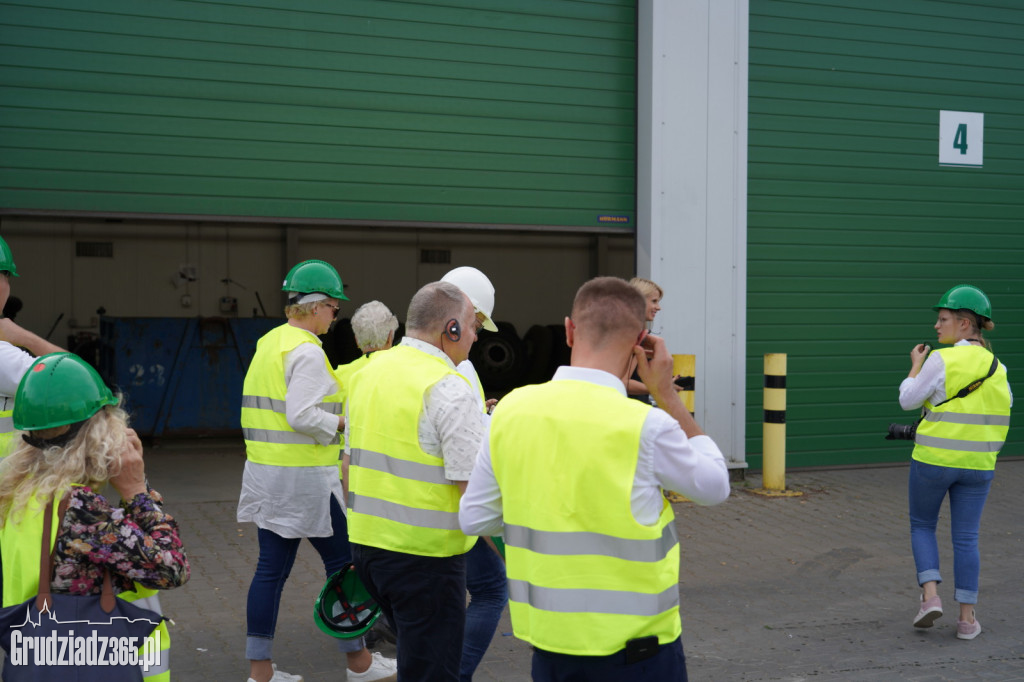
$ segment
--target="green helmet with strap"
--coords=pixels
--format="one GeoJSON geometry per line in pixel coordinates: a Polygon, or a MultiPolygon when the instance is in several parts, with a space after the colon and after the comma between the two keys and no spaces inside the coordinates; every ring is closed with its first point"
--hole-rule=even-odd
{"type": "Polygon", "coordinates": [[[344,293],[344,286],[339,274],[333,266],[323,260],[308,260],[295,265],[289,272],[285,278],[282,287],[282,291],[304,294],[313,293],[322,293],[332,298],[343,300],[349,300],[344,293]]]}
{"type": "Polygon", "coordinates": [[[10,248],[4,239],[0,236],[0,272],[8,272],[13,276],[19,276],[17,272],[12,253],[10,248]]]}
{"type": "Polygon", "coordinates": [[[13,426],[19,430],[36,431],[81,422],[91,417],[106,405],[116,405],[119,401],[107,387],[95,369],[78,356],[68,352],[46,354],[36,359],[23,377],[16,392],[13,414],[13,426]]]}
{"type": "Polygon", "coordinates": [[[314,619],[318,627],[325,633],[333,637],[344,639],[351,639],[359,637],[369,630],[381,614],[381,608],[370,595],[350,563],[328,579],[317,598],[314,607],[314,619]]]}
{"type": "Polygon", "coordinates": [[[933,308],[934,310],[945,309],[955,310],[966,309],[991,320],[992,316],[991,304],[985,293],[978,287],[967,284],[960,284],[954,286],[947,291],[933,308]]]}

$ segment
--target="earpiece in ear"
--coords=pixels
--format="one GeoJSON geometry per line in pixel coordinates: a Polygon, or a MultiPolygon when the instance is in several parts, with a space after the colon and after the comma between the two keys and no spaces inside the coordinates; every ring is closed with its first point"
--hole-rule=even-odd
{"type": "Polygon", "coordinates": [[[461,337],[461,327],[459,321],[453,318],[448,321],[445,328],[444,334],[451,342],[458,342],[461,337]]]}

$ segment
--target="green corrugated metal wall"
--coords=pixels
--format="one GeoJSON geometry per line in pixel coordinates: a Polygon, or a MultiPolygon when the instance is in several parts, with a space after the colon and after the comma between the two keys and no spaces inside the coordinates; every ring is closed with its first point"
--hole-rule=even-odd
{"type": "Polygon", "coordinates": [[[248,216],[359,221],[507,224],[635,228],[635,0],[560,0],[405,2],[382,0],[225,0],[217,2],[173,0],[46,0],[29,4],[0,2],[0,208],[248,216]]]}
{"type": "Polygon", "coordinates": [[[992,298],[996,328],[989,338],[1008,369],[1018,403],[1004,455],[1024,455],[1024,423],[1019,406],[1024,399],[1024,106],[1024,6],[1019,1],[953,2],[926,0],[816,0],[812,1],[750,0],[750,25],[748,277],[748,458],[752,467],[760,467],[763,354],[788,353],[788,461],[789,466],[849,464],[909,460],[910,445],[882,440],[889,421],[910,423],[916,415],[898,409],[898,385],[909,369],[909,352],[914,343],[935,341],[933,305],[947,287],[964,280],[981,286],[992,298]],[[939,110],[984,112],[984,165],[981,169],[938,166],[939,110]]]}

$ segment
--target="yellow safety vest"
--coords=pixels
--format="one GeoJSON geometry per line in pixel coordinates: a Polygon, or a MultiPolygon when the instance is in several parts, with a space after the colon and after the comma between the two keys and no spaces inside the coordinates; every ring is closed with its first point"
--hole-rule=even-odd
{"type": "Polygon", "coordinates": [[[466,553],[477,539],[461,533],[458,518],[460,493],[456,484],[446,478],[442,457],[426,453],[419,445],[418,425],[426,391],[446,375],[453,374],[465,379],[442,360],[409,346],[401,345],[375,353],[374,360],[352,376],[349,397],[351,456],[348,508],[349,539],[355,543],[416,555],[444,557],[466,553]]]}
{"type": "MultiPolygon", "coordinates": [[[[337,439],[327,446],[320,445],[314,438],[297,432],[288,424],[285,407],[286,389],[284,367],[285,356],[302,343],[315,343],[320,346],[320,341],[311,333],[285,323],[265,334],[257,343],[257,349],[243,383],[241,422],[248,460],[258,463],[279,466],[322,466],[337,465],[341,448],[337,439]]],[[[333,414],[341,414],[341,404],[335,395],[324,398],[319,407],[333,414]]],[[[334,376],[325,354],[324,361],[327,371],[334,376]]]]}
{"type": "Polygon", "coordinates": [[[664,499],[659,521],[649,527],[636,521],[630,507],[642,428],[651,406],[629,399],[612,388],[575,380],[559,380],[515,390],[504,398],[491,420],[489,442],[492,467],[502,495],[511,618],[515,636],[545,650],[577,656],[606,656],[622,650],[630,639],[657,635],[660,645],[669,643],[680,637],[679,592],[679,548],[672,509],[664,499]]]}
{"type": "MultiPolygon", "coordinates": [[[[0,530],[0,549],[3,566],[3,607],[19,604],[39,593],[39,587],[40,537],[43,530],[44,520],[41,512],[44,505],[34,500],[24,512],[18,523],[5,523],[0,530]]],[[[169,663],[170,638],[165,620],[159,625],[161,654],[159,666],[150,666],[148,671],[142,671],[145,682],[170,682],[169,663]]],[[[121,592],[117,597],[162,614],[156,590],[145,588],[135,582],[137,592],[121,592]]],[[[52,550],[60,526],[59,505],[55,504],[52,514],[50,546],[52,550]]],[[[151,634],[147,639],[154,639],[156,634],[151,634]]]]}
{"type": "MultiPolygon", "coordinates": [[[[17,605],[38,594],[39,588],[40,558],[40,546],[44,523],[43,512],[46,503],[33,498],[22,511],[20,518],[14,524],[9,517],[0,529],[0,552],[2,556],[3,578],[3,607],[17,605]]],[[[52,514],[50,545],[51,552],[60,526],[59,511],[59,504],[55,502],[52,514]]]]}
{"type": "Polygon", "coordinates": [[[365,354],[346,364],[340,365],[334,370],[334,374],[341,388],[336,395],[342,403],[346,400],[351,377],[356,372],[363,368],[369,360],[371,356],[370,354],[365,354]]]}
{"type": "Polygon", "coordinates": [[[13,425],[13,420],[14,398],[9,396],[0,397],[0,459],[6,456],[11,448],[13,440],[16,430],[13,425]]]}
{"type": "MultiPolygon", "coordinates": [[[[142,671],[144,682],[170,682],[170,637],[166,619],[161,621],[160,625],[146,638],[151,648],[154,646],[154,642],[159,638],[160,653],[160,665],[150,665],[148,669],[142,671]]],[[[140,607],[148,609],[158,614],[163,615],[162,609],[156,589],[147,588],[136,582],[134,591],[120,592],[117,597],[140,607]]],[[[145,643],[143,647],[139,647],[140,657],[145,643]]]]}
{"type": "MultiPolygon", "coordinates": [[[[997,455],[1004,443],[1009,429],[1011,400],[1005,368],[1000,364],[993,375],[987,378],[979,388],[962,398],[954,398],[937,406],[926,400],[923,411],[923,417],[917,428],[913,459],[929,464],[948,467],[981,470],[994,470],[997,455]]],[[[950,398],[970,383],[988,374],[994,355],[983,347],[971,345],[950,347],[937,350],[944,362],[946,399],[950,398]]]]}

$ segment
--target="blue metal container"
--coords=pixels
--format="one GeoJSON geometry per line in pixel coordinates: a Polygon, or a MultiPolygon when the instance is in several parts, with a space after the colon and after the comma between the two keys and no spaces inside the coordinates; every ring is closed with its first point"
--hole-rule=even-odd
{"type": "Polygon", "coordinates": [[[284,318],[132,318],[102,317],[100,324],[99,372],[106,382],[124,394],[124,405],[131,416],[131,424],[141,436],[219,436],[240,434],[241,397],[243,380],[259,338],[271,329],[284,323],[284,318]]]}

